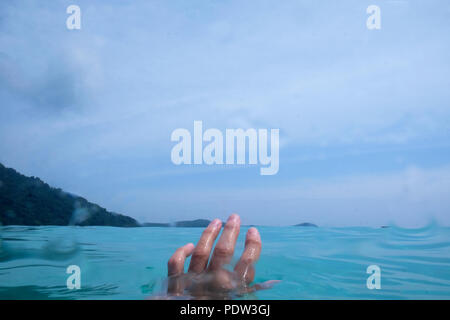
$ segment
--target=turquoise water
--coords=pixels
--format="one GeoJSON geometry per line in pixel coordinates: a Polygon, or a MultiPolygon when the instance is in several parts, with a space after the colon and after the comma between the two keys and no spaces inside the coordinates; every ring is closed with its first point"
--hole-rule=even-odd
{"type": "MultiPolygon", "coordinates": [[[[256,282],[275,279],[282,281],[271,289],[244,296],[244,299],[450,299],[450,229],[431,225],[420,229],[384,228],[318,228],[296,227],[259,227],[263,243],[263,248],[260,260],[256,267],[256,282]],[[381,289],[369,290],[366,285],[368,266],[374,264],[381,268],[381,289]]],[[[164,291],[167,260],[176,248],[188,242],[196,242],[202,231],[198,228],[136,228],[86,227],[2,227],[2,241],[0,249],[0,299],[144,299],[153,295],[159,295],[164,291]],[[81,268],[81,290],[68,290],[66,268],[74,264],[81,268]]],[[[235,258],[242,252],[246,227],[242,228],[236,249],[235,258]]]]}

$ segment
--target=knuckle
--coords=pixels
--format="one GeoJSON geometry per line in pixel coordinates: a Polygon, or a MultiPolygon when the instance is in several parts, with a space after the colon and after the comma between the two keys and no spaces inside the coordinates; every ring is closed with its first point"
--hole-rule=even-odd
{"type": "Polygon", "coordinates": [[[261,242],[255,239],[254,239],[251,238],[246,240],[246,246],[259,247],[261,246],[261,242]]]}
{"type": "Polygon", "coordinates": [[[209,256],[209,250],[206,249],[208,248],[199,248],[195,250],[193,254],[193,258],[204,258],[209,256]]]}
{"type": "Polygon", "coordinates": [[[182,257],[178,255],[173,255],[168,261],[168,265],[170,268],[174,268],[178,266],[183,263],[183,261],[182,257]]]}
{"type": "Polygon", "coordinates": [[[245,265],[251,265],[253,264],[255,259],[254,258],[254,257],[249,256],[247,257],[243,257],[242,259],[242,263],[245,265]]]}
{"type": "Polygon", "coordinates": [[[174,258],[170,258],[168,261],[168,263],[167,263],[169,268],[172,268],[176,266],[176,264],[177,264],[175,259],[174,258]]]}
{"type": "Polygon", "coordinates": [[[215,231],[210,228],[207,228],[203,231],[202,236],[207,237],[209,237],[213,235],[213,231],[215,231]]]}
{"type": "Polygon", "coordinates": [[[215,248],[214,254],[219,257],[227,257],[232,255],[233,253],[233,249],[229,247],[224,247],[220,246],[215,248]]]}
{"type": "Polygon", "coordinates": [[[233,222],[229,222],[225,225],[224,230],[231,231],[235,229],[236,227],[237,229],[237,223],[233,222]]]}

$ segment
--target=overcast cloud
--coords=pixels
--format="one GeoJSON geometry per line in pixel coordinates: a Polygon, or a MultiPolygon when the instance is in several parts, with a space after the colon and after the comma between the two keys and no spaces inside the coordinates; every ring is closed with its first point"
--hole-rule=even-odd
{"type": "Polygon", "coordinates": [[[382,30],[367,30],[366,25],[368,1],[136,1],[0,1],[0,162],[25,174],[38,176],[50,184],[80,195],[111,210],[130,215],[141,221],[171,221],[183,219],[225,217],[232,211],[238,212],[246,224],[286,225],[308,221],[330,226],[398,224],[408,226],[422,225],[433,219],[450,226],[450,94],[449,63],[450,5],[449,1],[375,1],[382,9],[382,30]],[[280,170],[276,176],[259,176],[259,167],[175,166],[170,160],[170,133],[177,128],[192,129],[194,120],[202,120],[205,128],[280,128],[280,170]],[[66,29],[66,7],[71,4],[80,5],[82,12],[82,30],[66,29]]]}

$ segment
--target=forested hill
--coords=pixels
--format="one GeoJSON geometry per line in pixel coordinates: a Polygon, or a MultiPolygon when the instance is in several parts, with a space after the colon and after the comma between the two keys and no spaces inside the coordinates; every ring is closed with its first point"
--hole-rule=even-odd
{"type": "Polygon", "coordinates": [[[110,212],[103,208],[80,197],[67,193],[60,189],[53,188],[38,178],[34,177],[27,177],[10,168],[7,168],[0,163],[0,223],[4,225],[81,225],[86,226],[90,225],[103,226],[132,227],[139,226],[139,223],[133,218],[123,215],[110,212]]]}

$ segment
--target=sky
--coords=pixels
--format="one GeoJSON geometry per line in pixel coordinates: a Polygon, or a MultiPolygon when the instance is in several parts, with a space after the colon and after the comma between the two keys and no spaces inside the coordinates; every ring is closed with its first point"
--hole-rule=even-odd
{"type": "Polygon", "coordinates": [[[131,216],[142,222],[166,222],[199,218],[225,218],[232,212],[239,213],[243,223],[280,226],[308,222],[323,226],[377,226],[392,224],[408,227],[420,227],[433,220],[450,226],[450,48],[450,1],[440,1],[315,1],[293,0],[127,1],[108,0],[36,1],[0,1],[0,162],[26,175],[39,177],[51,185],[81,196],[110,210],[131,216]],[[171,133],[179,127],[192,131],[194,120],[202,120],[204,128],[280,129],[279,173],[261,177],[258,165],[174,165],[171,160],[171,133]],[[68,30],[66,8],[74,3],[81,8],[81,30],[68,30]],[[381,30],[368,30],[366,8],[373,3],[381,8],[381,30]]]}

